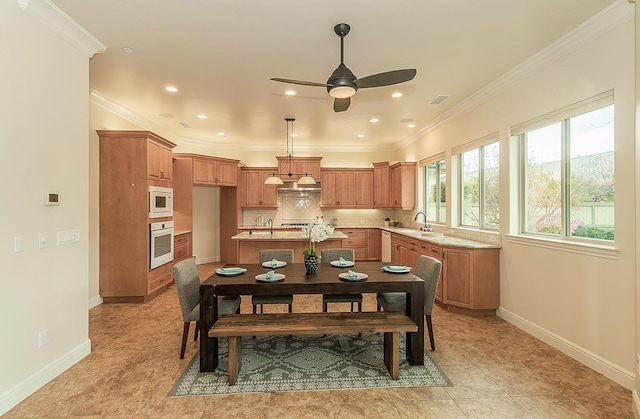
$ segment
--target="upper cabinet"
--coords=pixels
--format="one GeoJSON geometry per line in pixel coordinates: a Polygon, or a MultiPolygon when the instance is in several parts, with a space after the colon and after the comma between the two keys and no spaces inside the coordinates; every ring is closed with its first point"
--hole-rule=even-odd
{"type": "Polygon", "coordinates": [[[319,179],[321,171],[320,168],[320,162],[323,157],[292,157],[291,160],[286,156],[284,157],[276,157],[278,164],[278,173],[282,175],[280,176],[284,182],[291,181],[296,181],[301,177],[307,174],[317,180],[319,179]],[[287,175],[291,173],[291,178],[287,175]]]}
{"type": "Polygon", "coordinates": [[[417,163],[413,162],[398,162],[390,167],[391,181],[391,187],[392,207],[404,210],[412,210],[416,207],[417,191],[416,185],[417,179],[417,163]]]}
{"type": "Polygon", "coordinates": [[[328,208],[373,208],[373,171],[370,169],[322,169],[320,178],[322,187],[321,198],[321,206],[328,208]]]}
{"type": "Polygon", "coordinates": [[[390,167],[389,162],[377,162],[373,164],[373,175],[374,177],[373,182],[374,188],[373,203],[373,207],[382,209],[385,208],[391,208],[390,176],[390,167]]]}
{"type": "Polygon", "coordinates": [[[171,183],[172,173],[172,149],[173,145],[167,145],[166,140],[158,138],[152,134],[148,137],[147,146],[147,161],[148,179],[167,183],[171,183]]]}
{"type": "Polygon", "coordinates": [[[242,202],[242,207],[247,208],[259,208],[270,207],[275,208],[278,204],[277,185],[268,185],[264,183],[267,178],[277,171],[277,168],[245,168],[241,169],[242,175],[242,181],[244,198],[242,202]]]}
{"type": "Polygon", "coordinates": [[[193,184],[220,186],[237,186],[238,182],[238,160],[227,159],[196,155],[193,155],[193,184]]]}

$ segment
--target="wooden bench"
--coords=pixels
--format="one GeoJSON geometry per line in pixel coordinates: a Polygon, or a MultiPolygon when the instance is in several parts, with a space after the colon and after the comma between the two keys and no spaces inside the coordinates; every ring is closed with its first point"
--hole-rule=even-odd
{"type": "Polygon", "coordinates": [[[246,314],[227,315],[219,318],[208,333],[209,337],[229,337],[229,385],[235,385],[241,365],[241,336],[302,335],[344,333],[377,332],[384,333],[384,362],[393,380],[397,380],[399,371],[399,332],[415,332],[419,329],[416,324],[403,313],[395,312],[348,312],[344,313],[302,313],[258,314],[254,315],[246,314]]]}

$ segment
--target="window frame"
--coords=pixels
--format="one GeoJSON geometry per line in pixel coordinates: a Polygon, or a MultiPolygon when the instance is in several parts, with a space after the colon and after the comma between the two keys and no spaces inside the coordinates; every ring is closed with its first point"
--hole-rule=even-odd
{"type": "MultiPolygon", "coordinates": [[[[445,198],[444,205],[444,219],[440,219],[441,208],[440,207],[440,203],[436,201],[436,205],[435,209],[436,219],[429,219],[428,203],[429,191],[428,172],[429,166],[436,164],[437,177],[439,180],[443,173],[445,177],[445,185],[447,178],[447,165],[444,153],[421,161],[419,163],[419,169],[421,185],[420,190],[422,197],[419,201],[418,209],[425,213],[426,222],[443,225],[446,225],[447,211],[447,207],[449,199],[445,198]]],[[[442,182],[439,181],[437,185],[437,196],[441,196],[442,192],[441,186],[442,182]]],[[[447,195],[446,186],[445,188],[445,196],[447,195]]]]}

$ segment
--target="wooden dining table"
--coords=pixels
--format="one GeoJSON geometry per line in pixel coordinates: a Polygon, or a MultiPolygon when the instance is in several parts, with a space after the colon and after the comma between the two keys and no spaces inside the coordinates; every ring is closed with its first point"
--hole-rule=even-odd
{"type": "Polygon", "coordinates": [[[243,264],[239,266],[248,270],[244,273],[233,276],[223,276],[215,273],[203,282],[200,287],[200,372],[213,371],[217,368],[219,351],[217,337],[209,337],[209,331],[218,318],[217,296],[259,295],[318,294],[346,294],[400,292],[406,293],[406,314],[418,327],[418,332],[406,333],[406,358],[410,365],[424,365],[424,281],[411,272],[405,273],[392,273],[381,270],[385,263],[377,262],[356,262],[355,266],[348,268],[335,267],[328,263],[319,263],[316,273],[308,274],[303,263],[294,263],[275,269],[275,273],[284,274],[285,278],[279,282],[260,282],[254,277],[272,270],[259,264],[243,264]],[[365,280],[355,281],[347,281],[340,278],[339,273],[347,273],[349,269],[368,276],[365,280]]]}

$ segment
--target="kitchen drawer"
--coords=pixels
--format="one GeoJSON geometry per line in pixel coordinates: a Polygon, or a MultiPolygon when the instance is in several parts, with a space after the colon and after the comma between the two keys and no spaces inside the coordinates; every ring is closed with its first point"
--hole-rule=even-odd
{"type": "Polygon", "coordinates": [[[176,246],[174,249],[174,263],[182,260],[187,258],[188,256],[188,247],[185,242],[185,244],[180,246],[176,246]]]}
{"type": "Polygon", "coordinates": [[[342,241],[344,247],[350,248],[357,247],[367,247],[367,230],[339,230],[343,233],[349,237],[342,241]]]}
{"type": "Polygon", "coordinates": [[[167,270],[167,271],[158,276],[155,276],[149,280],[148,285],[148,293],[150,294],[155,291],[171,283],[172,279],[172,270],[167,270]]]}
{"type": "Polygon", "coordinates": [[[430,251],[428,254],[433,257],[441,261],[442,259],[442,247],[433,245],[430,246],[430,251]]]}
{"type": "Polygon", "coordinates": [[[174,238],[174,247],[185,246],[188,244],[188,238],[189,234],[185,232],[185,234],[176,235],[174,238]]]}

